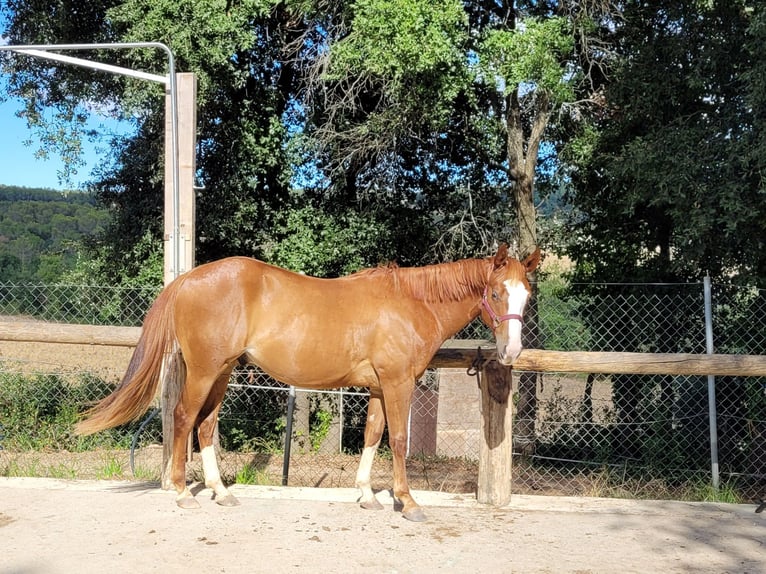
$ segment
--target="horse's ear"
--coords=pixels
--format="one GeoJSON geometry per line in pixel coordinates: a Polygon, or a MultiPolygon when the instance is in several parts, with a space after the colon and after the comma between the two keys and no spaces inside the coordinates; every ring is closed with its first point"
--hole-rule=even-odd
{"type": "Polygon", "coordinates": [[[532,273],[538,266],[540,261],[541,253],[539,247],[534,250],[534,252],[526,257],[522,262],[522,264],[525,268],[527,273],[532,273]]]}
{"type": "Polygon", "coordinates": [[[499,247],[495,256],[493,260],[493,266],[496,270],[504,265],[508,258],[508,244],[502,243],[499,247]]]}

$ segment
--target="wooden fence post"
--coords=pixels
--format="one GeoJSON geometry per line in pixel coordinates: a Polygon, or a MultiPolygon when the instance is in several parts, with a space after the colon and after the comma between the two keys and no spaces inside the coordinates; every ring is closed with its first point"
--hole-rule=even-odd
{"type": "Polygon", "coordinates": [[[512,446],[512,402],[511,398],[512,382],[512,371],[510,367],[504,367],[494,360],[486,363],[479,378],[481,394],[482,436],[480,451],[477,502],[497,506],[503,506],[509,504],[511,498],[512,446]]]}
{"type": "Polygon", "coordinates": [[[171,473],[171,468],[174,439],[174,409],[180,397],[181,389],[179,378],[185,377],[185,365],[179,353],[172,352],[165,356],[161,373],[161,387],[160,404],[162,420],[163,450],[161,485],[163,489],[170,491],[173,487],[171,473]]]}
{"type": "Polygon", "coordinates": [[[165,286],[176,277],[192,269],[195,264],[196,233],[195,228],[196,200],[194,185],[196,174],[196,148],[197,106],[196,99],[197,87],[195,74],[191,73],[176,73],[178,121],[178,148],[179,222],[174,222],[174,209],[172,161],[171,114],[170,92],[166,96],[165,187],[164,214],[164,280],[165,286]],[[174,233],[177,226],[180,236],[180,261],[175,262],[177,268],[173,267],[174,233]]]}
{"type": "MultiPolygon", "coordinates": [[[[197,87],[196,76],[192,73],[176,73],[178,125],[178,159],[179,222],[174,221],[173,175],[172,170],[173,163],[171,133],[171,110],[170,93],[166,92],[165,191],[164,283],[168,284],[176,277],[192,269],[195,264],[196,233],[195,228],[196,199],[194,185],[196,171],[197,87]],[[174,240],[180,241],[180,261],[174,261],[173,246],[174,240]],[[180,238],[172,237],[177,227],[180,238]]],[[[163,442],[162,488],[171,489],[169,468],[172,460],[173,438],[173,412],[180,396],[179,381],[172,377],[184,376],[182,360],[176,352],[165,359],[162,377],[161,410],[162,414],[163,442]]],[[[186,452],[191,453],[191,435],[186,452]]]]}

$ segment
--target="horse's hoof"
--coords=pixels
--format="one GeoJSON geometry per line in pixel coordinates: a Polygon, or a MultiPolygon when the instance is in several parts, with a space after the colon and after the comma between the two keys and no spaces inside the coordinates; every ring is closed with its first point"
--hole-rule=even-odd
{"type": "Polygon", "coordinates": [[[230,494],[225,495],[227,496],[221,497],[216,497],[215,501],[218,505],[226,507],[231,507],[238,506],[242,503],[234,496],[230,494]]]}
{"type": "Polygon", "coordinates": [[[417,507],[407,511],[405,511],[401,514],[408,520],[415,522],[423,522],[427,521],[427,517],[421,507],[417,507]]]}
{"type": "Polygon", "coordinates": [[[374,496],[371,500],[361,501],[360,504],[361,507],[367,510],[382,510],[383,506],[374,496]]]}
{"type": "Polygon", "coordinates": [[[183,509],[192,510],[201,508],[200,503],[192,496],[182,496],[178,498],[177,497],[176,502],[177,506],[183,509]]]}

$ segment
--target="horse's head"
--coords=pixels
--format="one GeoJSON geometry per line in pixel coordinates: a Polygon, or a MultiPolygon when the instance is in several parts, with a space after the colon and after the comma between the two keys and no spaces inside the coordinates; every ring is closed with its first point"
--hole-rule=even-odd
{"type": "Polygon", "coordinates": [[[522,351],[521,333],[524,311],[531,294],[531,288],[526,275],[537,268],[540,258],[540,250],[536,249],[532,254],[522,261],[509,257],[507,245],[502,244],[491,261],[493,268],[483,294],[481,309],[482,320],[492,329],[496,339],[498,360],[502,364],[507,366],[512,364],[522,351]]]}

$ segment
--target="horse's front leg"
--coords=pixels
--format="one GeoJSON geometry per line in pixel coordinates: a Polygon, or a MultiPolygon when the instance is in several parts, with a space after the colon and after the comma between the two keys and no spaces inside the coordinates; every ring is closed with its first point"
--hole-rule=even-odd
{"type": "Polygon", "coordinates": [[[393,459],[394,496],[403,504],[402,515],[409,520],[419,522],[427,520],[426,515],[410,494],[406,473],[406,458],[408,433],[407,424],[412,392],[411,385],[408,392],[401,388],[398,392],[394,391],[395,396],[389,397],[389,392],[385,396],[385,407],[389,433],[389,443],[392,451],[393,459]]]}
{"type": "Polygon", "coordinates": [[[385,427],[385,416],[381,397],[371,392],[369,400],[367,417],[364,435],[364,447],[361,457],[356,477],[356,485],[361,491],[360,504],[363,508],[377,510],[383,508],[375,496],[371,486],[371,470],[374,458],[385,427]]]}

